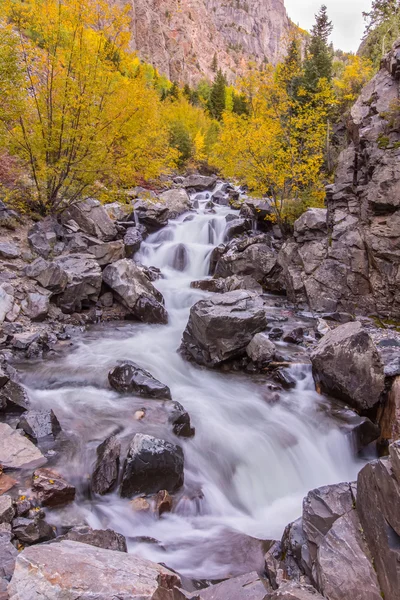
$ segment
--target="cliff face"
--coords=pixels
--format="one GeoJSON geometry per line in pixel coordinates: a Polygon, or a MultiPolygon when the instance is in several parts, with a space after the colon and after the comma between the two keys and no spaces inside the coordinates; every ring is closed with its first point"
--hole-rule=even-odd
{"type": "Polygon", "coordinates": [[[122,0],[131,4],[132,32],[132,46],[142,59],[152,64],[168,77],[179,82],[192,84],[204,77],[212,79],[214,75],[211,68],[213,57],[217,55],[219,65],[231,80],[241,73],[249,61],[255,61],[260,64],[265,61],[275,63],[285,50],[285,40],[290,27],[283,0],[122,0]]]}

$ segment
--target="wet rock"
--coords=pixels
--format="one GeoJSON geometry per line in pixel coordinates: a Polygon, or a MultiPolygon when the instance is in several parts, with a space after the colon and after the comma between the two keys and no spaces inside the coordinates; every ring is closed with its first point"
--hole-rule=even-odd
{"type": "Polygon", "coordinates": [[[113,598],[120,598],[126,600],[151,600],[157,598],[173,598],[173,588],[180,585],[180,578],[160,565],[133,555],[98,548],[88,545],[66,540],[56,544],[44,545],[27,548],[18,556],[15,571],[9,589],[11,600],[32,600],[32,595],[39,600],[60,600],[60,594],[68,598],[79,598],[79,600],[107,600],[113,598]]]}
{"type": "Polygon", "coordinates": [[[172,263],[173,268],[178,271],[183,271],[187,268],[188,260],[187,250],[184,244],[179,244],[175,250],[174,257],[172,263]]]}
{"type": "Polygon", "coordinates": [[[201,600],[266,600],[266,596],[267,590],[259,576],[255,571],[238,577],[234,577],[223,582],[209,587],[199,592],[198,593],[201,600]]]}
{"type": "Polygon", "coordinates": [[[380,356],[375,344],[367,331],[363,329],[359,321],[340,326],[323,337],[311,355],[314,377],[316,382],[325,392],[341,399],[360,411],[372,408],[380,402],[385,391],[385,380],[384,367],[380,356]]]}
{"type": "Polygon", "coordinates": [[[252,224],[249,219],[237,218],[237,219],[229,222],[225,230],[225,239],[230,240],[237,236],[240,236],[252,230],[252,224]]]}
{"type": "Polygon", "coordinates": [[[150,508],[150,503],[143,497],[138,497],[129,502],[132,508],[135,512],[149,512],[151,507],[150,508]]]}
{"type": "Polygon", "coordinates": [[[156,379],[147,371],[131,361],[126,361],[121,364],[116,366],[110,371],[108,376],[111,387],[120,393],[131,394],[136,394],[145,397],[160,399],[171,399],[171,393],[168,387],[156,379]]]}
{"type": "Polygon", "coordinates": [[[45,293],[44,294],[31,292],[28,292],[24,300],[21,304],[21,308],[25,315],[29,317],[33,321],[43,321],[48,314],[50,306],[49,295],[45,293]]]}
{"type": "Polygon", "coordinates": [[[280,327],[273,327],[269,332],[269,338],[273,340],[277,340],[281,339],[284,333],[283,329],[280,327]]]}
{"type": "Polygon", "coordinates": [[[166,441],[158,439],[148,435],[136,434],[131,442],[124,468],[123,478],[120,491],[122,497],[131,497],[136,494],[143,493],[147,494],[156,493],[163,488],[172,494],[183,485],[184,477],[184,462],[183,453],[181,448],[166,441]]]}
{"type": "Polygon", "coordinates": [[[133,203],[135,216],[136,216],[141,225],[143,225],[151,232],[157,231],[168,224],[169,212],[168,207],[161,203],[148,200],[138,200],[133,203]]]}
{"type": "Polygon", "coordinates": [[[0,258],[7,259],[12,259],[19,258],[21,253],[20,249],[13,243],[9,242],[0,242],[0,258]]]}
{"type": "Polygon", "coordinates": [[[40,409],[30,409],[21,416],[18,425],[19,428],[24,430],[25,434],[34,441],[37,442],[45,438],[50,438],[55,439],[61,431],[61,426],[56,416],[52,410],[40,409]]]}
{"type": "Polygon", "coordinates": [[[87,526],[78,526],[80,527],[75,527],[70,530],[64,535],[57,538],[55,542],[60,542],[64,540],[68,540],[81,543],[86,544],[108,550],[112,550],[126,553],[127,549],[126,540],[124,536],[110,529],[102,530],[95,530],[87,526]]]}
{"type": "Polygon", "coordinates": [[[120,300],[123,305],[130,311],[133,316],[143,321],[152,323],[156,322],[163,323],[167,322],[168,316],[166,311],[162,304],[163,298],[153,285],[140,267],[130,259],[124,259],[106,267],[103,273],[103,281],[110,287],[120,300]]]}
{"type": "Polygon", "coordinates": [[[212,196],[212,201],[216,204],[220,206],[229,206],[230,200],[229,196],[225,195],[225,193],[221,191],[216,191],[212,196]]]}
{"type": "Polygon", "coordinates": [[[136,252],[140,249],[141,244],[143,240],[143,235],[137,227],[131,227],[127,229],[123,242],[125,246],[125,251],[127,258],[132,258],[136,252]]]}
{"type": "Polygon", "coordinates": [[[249,343],[255,334],[265,329],[267,324],[262,300],[256,293],[245,291],[234,291],[198,302],[191,308],[189,320],[183,335],[181,350],[197,363],[211,367],[217,366],[229,359],[243,356],[249,343]]]}
{"type": "Polygon", "coordinates": [[[179,402],[174,402],[172,410],[169,416],[169,421],[173,426],[173,433],[179,437],[183,437],[190,438],[195,435],[195,428],[191,426],[191,422],[189,414],[179,402]]]}
{"type": "Polygon", "coordinates": [[[173,502],[172,498],[169,493],[165,490],[161,490],[156,494],[155,505],[155,509],[158,516],[161,516],[163,513],[172,511],[173,502]]]}
{"type": "Polygon", "coordinates": [[[185,189],[192,189],[198,191],[203,191],[212,189],[215,185],[218,179],[214,176],[190,175],[184,179],[182,184],[185,189]]]}
{"type": "Polygon", "coordinates": [[[91,488],[93,493],[103,495],[112,491],[116,484],[118,479],[120,461],[121,445],[115,436],[111,436],[97,447],[97,460],[91,481],[91,488]]]}
{"type": "Polygon", "coordinates": [[[0,423],[0,463],[3,467],[11,469],[24,469],[33,468],[44,464],[47,461],[40,451],[26,438],[17,431],[11,428],[8,424],[0,423]]]}
{"type": "MultiPolygon", "coordinates": [[[[13,502],[11,497],[7,495],[0,495],[0,524],[7,523],[11,523],[14,517],[14,511],[13,502]]],[[[1,530],[0,533],[1,536],[1,530]]]]}
{"type": "Polygon", "coordinates": [[[66,272],[55,262],[47,261],[40,257],[26,267],[25,272],[27,276],[37,281],[44,288],[57,294],[63,292],[68,282],[68,277],[66,272]]]}
{"type": "Polygon", "coordinates": [[[43,518],[37,517],[30,519],[24,517],[20,517],[13,520],[12,525],[13,534],[21,543],[29,545],[37,544],[42,542],[49,541],[55,538],[55,533],[51,525],[48,524],[43,518]]]}
{"type": "Polygon", "coordinates": [[[13,336],[13,340],[12,344],[15,349],[20,350],[27,350],[31,344],[39,339],[40,335],[38,332],[32,332],[28,331],[26,332],[18,333],[13,336]]]}
{"type": "Polygon", "coordinates": [[[292,330],[284,335],[282,339],[283,339],[284,342],[294,344],[301,344],[304,340],[304,329],[301,327],[297,327],[292,330]]]}
{"type": "Polygon", "coordinates": [[[294,389],[297,384],[295,377],[291,374],[289,370],[284,368],[280,368],[275,371],[274,375],[274,379],[285,389],[294,389]]]}
{"type": "Polygon", "coordinates": [[[260,332],[255,335],[250,342],[246,348],[246,352],[249,357],[256,365],[260,367],[264,366],[273,361],[276,352],[276,348],[274,343],[270,340],[268,335],[264,332],[260,332]]]}
{"type": "Polygon", "coordinates": [[[75,487],[67,482],[57,471],[47,468],[40,468],[33,473],[32,482],[32,489],[36,496],[43,506],[51,506],[51,507],[63,505],[73,501],[75,498],[75,487]]]}
{"type": "Polygon", "coordinates": [[[70,220],[74,221],[83,232],[98,239],[106,242],[115,239],[117,232],[115,225],[100,202],[91,198],[89,198],[81,202],[76,203],[66,209],[61,216],[62,223],[67,224],[70,220]]]}
{"type": "Polygon", "coordinates": [[[93,256],[100,266],[105,266],[112,263],[125,258],[125,248],[123,240],[117,240],[93,245],[88,248],[88,253],[93,256]]]}
{"type": "Polygon", "coordinates": [[[186,190],[182,189],[172,189],[164,192],[159,196],[159,201],[168,208],[168,218],[173,219],[186,212],[190,209],[190,200],[186,190]]]}
{"type": "Polygon", "coordinates": [[[66,273],[68,281],[67,285],[62,294],[58,295],[57,302],[63,312],[70,314],[76,312],[80,312],[85,304],[97,301],[100,293],[102,280],[102,275],[100,267],[97,261],[89,254],[70,254],[56,259],[56,262],[62,270],[66,273]]]}

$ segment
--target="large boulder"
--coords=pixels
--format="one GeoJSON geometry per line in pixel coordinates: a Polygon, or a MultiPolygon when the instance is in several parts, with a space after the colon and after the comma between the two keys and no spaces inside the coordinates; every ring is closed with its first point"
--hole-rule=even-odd
{"type": "Polygon", "coordinates": [[[55,260],[56,264],[66,273],[68,282],[63,292],[57,297],[57,302],[63,312],[67,313],[80,312],[84,306],[91,302],[97,302],[101,290],[102,276],[101,269],[97,261],[89,254],[71,254],[60,257],[55,260]]]}
{"type": "Polygon", "coordinates": [[[22,429],[29,438],[36,442],[50,438],[54,440],[61,431],[61,426],[53,410],[41,409],[31,409],[25,412],[24,412],[19,421],[18,428],[22,429]]]}
{"type": "Polygon", "coordinates": [[[40,451],[27,438],[23,436],[21,432],[11,428],[8,424],[0,423],[0,464],[4,467],[10,469],[25,469],[38,467],[46,463],[46,459],[40,451]]]}
{"type": "Polygon", "coordinates": [[[131,361],[126,361],[116,366],[110,371],[108,377],[111,387],[120,393],[129,394],[136,394],[143,397],[170,400],[171,398],[171,393],[169,388],[155,378],[147,371],[131,361]]]}
{"type": "Polygon", "coordinates": [[[130,498],[137,494],[151,494],[163,490],[173,493],[183,485],[184,477],[184,461],[183,452],[181,448],[164,440],[157,439],[151,436],[142,434],[136,434],[129,447],[128,454],[124,467],[123,477],[120,490],[121,496],[130,498]]]}
{"type": "Polygon", "coordinates": [[[124,237],[123,244],[124,242],[126,256],[131,259],[140,248],[141,244],[143,240],[143,235],[138,227],[131,227],[128,228],[124,237]]]}
{"type": "Polygon", "coordinates": [[[123,240],[116,240],[114,241],[107,242],[91,245],[88,249],[88,253],[92,255],[98,263],[102,267],[115,262],[124,258],[125,258],[125,248],[123,240]]]}
{"type": "Polygon", "coordinates": [[[179,577],[165,568],[157,564],[130,554],[106,550],[82,543],[67,540],[59,543],[35,546],[24,550],[19,554],[9,589],[10,600],[51,600],[79,600],[109,600],[113,598],[120,598],[124,600],[174,600],[173,588],[181,583],[179,577]]]}
{"type": "Polygon", "coordinates": [[[121,445],[115,436],[111,436],[97,447],[97,459],[91,480],[91,488],[93,493],[103,495],[112,491],[117,483],[119,471],[120,461],[121,445]]]}
{"type": "Polygon", "coordinates": [[[295,221],[294,226],[294,236],[297,242],[313,241],[318,238],[324,238],[327,234],[327,210],[320,208],[311,208],[306,211],[303,214],[300,218],[295,221]]]}
{"type": "Polygon", "coordinates": [[[43,321],[48,314],[50,307],[49,292],[42,290],[43,293],[39,292],[28,292],[25,298],[21,304],[22,312],[33,321],[43,321]]]}
{"type": "Polygon", "coordinates": [[[36,223],[28,232],[27,236],[29,245],[34,253],[46,259],[52,254],[57,254],[57,243],[59,239],[63,237],[64,233],[64,230],[55,217],[49,216],[44,219],[36,223]]]}
{"type": "Polygon", "coordinates": [[[78,226],[81,231],[102,241],[111,241],[117,236],[117,230],[113,222],[104,207],[100,202],[91,198],[85,200],[72,205],[62,212],[61,219],[65,225],[70,221],[74,221],[78,226]]]}
{"type": "Polygon", "coordinates": [[[64,291],[68,283],[68,277],[66,272],[60,265],[55,262],[47,261],[40,257],[39,257],[26,267],[25,272],[27,276],[36,280],[43,287],[56,294],[64,291]]]}
{"type": "Polygon", "coordinates": [[[236,291],[223,294],[219,294],[209,299],[197,302],[191,309],[187,326],[183,334],[181,349],[185,354],[199,364],[211,367],[215,367],[230,359],[244,355],[247,346],[255,334],[265,329],[267,324],[265,311],[262,300],[256,293],[247,291],[236,291]]]}
{"type": "Polygon", "coordinates": [[[186,189],[192,189],[197,191],[201,191],[210,190],[214,188],[217,181],[217,177],[213,176],[204,176],[195,174],[189,176],[185,178],[182,185],[186,189]]]}
{"type": "Polygon", "coordinates": [[[186,212],[190,209],[190,202],[189,197],[185,189],[172,189],[162,193],[159,197],[159,201],[168,208],[168,218],[173,219],[182,214],[186,212]]]}
{"type": "Polygon", "coordinates": [[[108,265],[103,272],[103,280],[113,291],[120,301],[129,311],[133,316],[144,322],[151,323],[166,323],[168,320],[168,315],[162,303],[163,299],[162,295],[153,285],[139,265],[128,259],[123,259],[111,265],[108,265]]]}
{"type": "Polygon", "coordinates": [[[220,257],[215,266],[215,277],[228,277],[234,275],[242,276],[246,275],[250,275],[260,283],[264,283],[277,264],[277,253],[267,242],[263,235],[252,238],[229,245],[226,252],[220,257]]]}
{"type": "Polygon", "coordinates": [[[344,324],[326,334],[319,343],[311,355],[314,377],[317,383],[323,391],[344,400],[356,409],[361,411],[370,409],[382,401],[386,388],[384,365],[380,354],[372,338],[359,321],[344,324]]]}
{"type": "Polygon", "coordinates": [[[32,489],[38,499],[43,506],[60,506],[74,501],[76,492],[75,487],[65,480],[58,472],[53,469],[45,468],[39,468],[33,473],[32,484],[32,489]]]}
{"type": "Polygon", "coordinates": [[[151,232],[156,231],[167,225],[169,216],[169,208],[164,204],[151,199],[134,200],[133,207],[135,216],[139,223],[147,228],[151,232]]]}

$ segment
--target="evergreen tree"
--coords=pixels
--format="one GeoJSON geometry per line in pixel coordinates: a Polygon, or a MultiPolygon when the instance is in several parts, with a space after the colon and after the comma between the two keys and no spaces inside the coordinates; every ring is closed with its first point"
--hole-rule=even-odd
{"type": "Polygon", "coordinates": [[[218,63],[217,54],[215,53],[213,57],[212,63],[211,64],[211,68],[214,73],[217,73],[218,69],[218,63]]]}
{"type": "Polygon", "coordinates": [[[302,68],[302,61],[300,43],[300,41],[295,35],[289,45],[287,55],[284,61],[278,70],[278,75],[282,83],[286,88],[287,92],[291,98],[295,99],[302,82],[303,73],[302,68]]]}
{"type": "Polygon", "coordinates": [[[249,113],[249,108],[246,96],[243,94],[236,94],[234,91],[232,98],[233,101],[232,112],[238,115],[248,115],[249,113]]]}
{"type": "Polygon", "coordinates": [[[172,84],[171,88],[169,90],[168,94],[171,99],[175,100],[179,99],[179,88],[178,84],[174,81],[172,84]]]}
{"type": "Polygon", "coordinates": [[[225,109],[226,97],[226,80],[224,75],[220,69],[219,69],[211,89],[209,101],[209,111],[212,117],[218,120],[222,120],[222,115],[225,109]]]}
{"type": "Polygon", "coordinates": [[[370,12],[364,12],[363,15],[367,22],[364,39],[360,48],[360,54],[372,60],[375,66],[379,67],[380,59],[389,51],[392,44],[400,35],[400,0],[373,0],[370,12]]]}
{"type": "Polygon", "coordinates": [[[307,49],[306,59],[304,67],[304,82],[307,89],[312,92],[316,91],[320,79],[324,78],[331,82],[332,76],[332,69],[333,57],[331,49],[328,43],[329,37],[333,29],[332,23],[328,18],[326,5],[322,5],[320,11],[315,15],[316,21],[311,32],[311,39],[307,49]]]}

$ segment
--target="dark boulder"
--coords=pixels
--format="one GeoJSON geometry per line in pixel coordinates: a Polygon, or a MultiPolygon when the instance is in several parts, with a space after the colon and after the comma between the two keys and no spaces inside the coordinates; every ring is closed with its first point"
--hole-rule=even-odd
{"type": "Polygon", "coordinates": [[[297,327],[292,330],[284,334],[283,338],[282,338],[284,342],[294,344],[301,344],[304,340],[304,332],[305,334],[303,327],[297,327]]]}
{"type": "Polygon", "coordinates": [[[213,176],[204,176],[194,174],[196,175],[191,175],[185,178],[182,185],[186,189],[190,190],[192,189],[196,191],[204,191],[210,189],[214,187],[217,181],[217,177],[213,176]]]}
{"type": "Polygon", "coordinates": [[[229,241],[236,237],[240,236],[251,231],[252,227],[252,222],[248,219],[238,218],[227,223],[225,231],[225,239],[229,241]]]}
{"type": "Polygon", "coordinates": [[[137,200],[133,206],[135,215],[140,224],[143,225],[151,232],[157,231],[168,224],[169,212],[168,207],[160,202],[156,202],[144,200],[137,200]]]}
{"type": "Polygon", "coordinates": [[[191,422],[189,414],[179,402],[174,402],[172,409],[169,416],[169,421],[173,426],[173,431],[176,436],[181,437],[190,438],[195,435],[195,428],[191,426],[191,422]]]}
{"type": "Polygon", "coordinates": [[[120,490],[121,496],[130,498],[137,494],[149,494],[156,493],[160,490],[166,490],[171,493],[175,492],[183,485],[184,477],[184,461],[183,452],[181,448],[164,440],[157,439],[148,435],[136,434],[131,442],[124,468],[123,477],[120,490]]]}
{"type": "Polygon", "coordinates": [[[52,410],[40,409],[30,409],[21,416],[18,424],[18,428],[23,429],[26,435],[31,439],[36,442],[46,438],[50,438],[55,439],[57,435],[61,432],[61,427],[56,416],[52,410]]]}
{"type": "Polygon", "coordinates": [[[64,271],[60,265],[55,262],[51,262],[39,257],[29,265],[26,267],[25,272],[27,276],[37,281],[43,287],[56,294],[63,292],[67,285],[68,281],[68,277],[66,271],[64,271]]]}
{"type": "Polygon", "coordinates": [[[139,228],[135,227],[131,227],[127,229],[127,230],[123,240],[125,246],[125,250],[127,258],[132,258],[136,252],[140,249],[141,244],[143,240],[143,236],[139,228]]]}
{"type": "Polygon", "coordinates": [[[95,530],[87,526],[78,526],[72,528],[64,535],[58,537],[54,542],[60,542],[64,540],[68,540],[85,544],[105,549],[123,552],[127,552],[126,538],[123,535],[110,529],[102,530],[95,530]]]}
{"type": "Polygon", "coordinates": [[[54,539],[56,535],[51,525],[45,520],[39,516],[33,519],[29,519],[24,517],[20,517],[13,520],[12,527],[13,535],[22,543],[28,545],[36,544],[54,539]]]}
{"type": "Polygon", "coordinates": [[[33,473],[32,482],[32,489],[36,496],[43,506],[51,506],[49,507],[59,506],[71,502],[75,499],[75,487],[66,481],[59,473],[52,469],[48,468],[40,468],[33,473]]]}
{"type": "Polygon", "coordinates": [[[131,361],[125,361],[112,369],[109,373],[108,377],[111,387],[120,393],[129,394],[136,394],[144,397],[171,400],[171,393],[169,388],[156,379],[147,371],[131,361]]]}
{"type": "Polygon", "coordinates": [[[64,211],[61,216],[62,223],[67,224],[70,220],[74,221],[83,232],[100,240],[106,242],[115,239],[117,231],[115,226],[104,207],[100,202],[91,198],[86,199],[86,200],[73,204],[64,211]]]}
{"type": "Polygon", "coordinates": [[[111,436],[97,447],[97,460],[91,481],[91,488],[93,493],[103,495],[112,491],[116,484],[118,479],[120,460],[121,445],[115,436],[111,436]]]}

